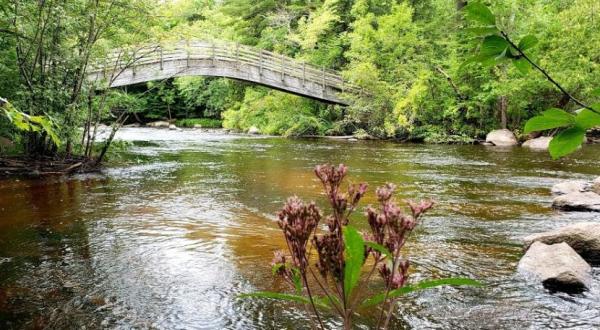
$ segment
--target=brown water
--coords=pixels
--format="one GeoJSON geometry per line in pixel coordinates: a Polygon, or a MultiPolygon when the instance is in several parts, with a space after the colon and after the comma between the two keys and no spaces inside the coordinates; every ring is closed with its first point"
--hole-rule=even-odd
{"type": "MultiPolygon", "coordinates": [[[[272,277],[269,265],[273,251],[284,246],[273,216],[287,196],[294,194],[310,199],[318,197],[319,187],[312,174],[313,165],[325,162],[349,164],[352,181],[368,181],[372,187],[389,181],[400,185],[400,197],[432,197],[439,203],[408,245],[414,266],[412,280],[463,275],[485,281],[485,288],[444,288],[413,294],[400,303],[393,328],[478,329],[569,328],[588,329],[600,327],[600,271],[596,269],[593,290],[580,295],[552,294],[514,274],[521,253],[520,237],[578,221],[600,221],[600,214],[552,212],[549,186],[563,179],[585,179],[600,175],[600,145],[586,146],[574,159],[554,162],[546,154],[517,148],[504,150],[480,146],[442,146],[399,144],[384,142],[356,142],[243,137],[187,131],[181,132],[145,129],[125,129],[118,135],[123,139],[150,143],[137,143],[126,153],[127,165],[112,167],[100,174],[75,176],[69,179],[0,181],[0,329],[46,328],[267,329],[310,328],[299,306],[268,301],[236,299],[236,294],[261,289],[283,289],[282,285],[272,277]]],[[[374,320],[368,315],[358,319],[359,327],[367,330],[374,320]]],[[[334,329],[340,322],[329,315],[326,322],[334,329]]],[[[365,203],[373,202],[372,191],[365,203]]]]}

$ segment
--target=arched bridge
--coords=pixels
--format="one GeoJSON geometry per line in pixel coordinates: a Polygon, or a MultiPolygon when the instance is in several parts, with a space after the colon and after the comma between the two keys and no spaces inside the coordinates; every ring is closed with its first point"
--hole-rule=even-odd
{"type": "Polygon", "coordinates": [[[217,41],[213,42],[199,41],[183,41],[166,45],[145,46],[134,50],[118,50],[113,52],[102,61],[98,62],[88,69],[88,80],[95,82],[103,82],[111,87],[125,86],[145,82],[185,76],[207,76],[224,77],[251,82],[291,93],[334,104],[349,105],[343,98],[343,93],[355,93],[359,90],[346,82],[338,72],[305,63],[283,55],[235,43],[217,41]]]}

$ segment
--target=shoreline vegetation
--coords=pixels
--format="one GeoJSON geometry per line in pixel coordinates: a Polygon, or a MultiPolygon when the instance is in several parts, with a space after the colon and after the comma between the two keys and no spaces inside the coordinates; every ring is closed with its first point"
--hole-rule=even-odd
{"type": "MultiPolygon", "coordinates": [[[[105,165],[96,158],[76,157],[67,158],[55,157],[30,157],[18,154],[14,149],[11,153],[10,149],[15,147],[11,141],[4,139],[0,141],[0,147],[5,154],[0,154],[0,178],[15,176],[20,177],[41,177],[67,175],[81,173],[99,172],[105,165]]],[[[190,131],[206,133],[218,133],[233,134],[241,136],[254,136],[277,137],[277,135],[262,134],[258,131],[240,131],[220,127],[220,121],[212,119],[196,118],[195,119],[169,120],[150,122],[144,124],[134,123],[123,125],[124,128],[132,129],[141,128],[149,128],[159,130],[167,130],[190,131]]],[[[470,142],[434,143],[416,140],[403,140],[392,138],[380,138],[365,134],[360,135],[339,135],[335,136],[321,135],[302,135],[290,137],[278,136],[282,138],[305,139],[319,139],[354,142],[361,141],[388,141],[398,143],[450,144],[466,144],[488,146],[494,146],[484,139],[475,139],[470,142]]],[[[587,144],[600,144],[600,130],[593,130],[588,133],[587,144]]],[[[100,124],[97,132],[110,135],[112,127],[100,124]]],[[[531,141],[522,136],[516,145],[504,147],[528,147],[526,142],[531,141]]],[[[114,153],[123,152],[128,146],[126,145],[110,151],[114,153]]],[[[100,138],[94,149],[100,148],[103,142],[100,138]]],[[[543,148],[529,148],[535,150],[546,150],[547,146],[543,148]]]]}
{"type": "MultiPolygon", "coordinates": [[[[450,144],[495,143],[490,136],[492,132],[514,145],[529,138],[547,137],[529,144],[534,149],[544,149],[550,143],[550,154],[556,158],[577,150],[586,132],[600,124],[596,104],[600,99],[598,60],[599,20],[585,20],[579,25],[571,22],[597,14],[594,0],[577,0],[567,4],[524,2],[498,2],[489,8],[482,2],[428,0],[420,2],[392,1],[262,1],[242,0],[208,1],[183,0],[158,4],[149,0],[82,1],[75,4],[50,5],[28,0],[0,6],[0,20],[8,23],[0,32],[0,84],[1,98],[0,156],[61,165],[42,172],[60,172],[82,161],[81,169],[101,164],[120,126],[166,120],[167,126],[207,128],[219,126],[241,132],[289,137],[340,136],[349,140],[370,139],[450,144]],[[212,41],[222,40],[246,45],[341,73],[344,79],[367,93],[343,93],[350,106],[332,105],[245,82],[219,77],[180,77],[107,89],[125,70],[134,70],[144,46],[193,39],[212,41]],[[86,74],[102,61],[105,69],[115,57],[115,65],[103,82],[90,83],[86,74]],[[98,145],[98,128],[102,123],[112,126],[107,138],[98,145]],[[553,154],[551,136],[557,147],[553,154]]],[[[597,130],[587,141],[598,141],[597,130]]]]}

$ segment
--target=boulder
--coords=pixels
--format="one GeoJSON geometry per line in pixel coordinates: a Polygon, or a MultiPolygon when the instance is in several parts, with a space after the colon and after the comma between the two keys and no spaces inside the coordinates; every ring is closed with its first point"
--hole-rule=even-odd
{"type": "Polygon", "coordinates": [[[9,139],[2,137],[0,137],[0,148],[10,148],[14,147],[14,143],[9,139]]]}
{"type": "Polygon", "coordinates": [[[551,190],[552,194],[557,196],[560,195],[564,195],[577,192],[586,192],[589,188],[589,183],[585,181],[581,180],[572,180],[568,181],[564,181],[554,185],[551,190]]]}
{"type": "Polygon", "coordinates": [[[539,242],[534,242],[520,261],[517,268],[519,273],[537,280],[541,281],[544,287],[552,291],[561,291],[571,293],[579,293],[590,288],[592,279],[591,274],[591,266],[583,259],[566,243],[561,243],[549,245],[539,242]]]}
{"type": "Polygon", "coordinates": [[[140,123],[133,123],[131,124],[126,125],[123,127],[128,128],[136,128],[141,126],[140,123]]]}
{"type": "Polygon", "coordinates": [[[566,243],[572,248],[585,260],[593,266],[600,266],[600,223],[593,223],[587,222],[585,223],[578,223],[547,232],[530,235],[524,238],[524,249],[526,250],[535,242],[540,242],[546,244],[566,243]]]}
{"type": "Polygon", "coordinates": [[[596,194],[600,194],[600,177],[597,177],[592,183],[592,191],[596,193],[596,194]]]}
{"type": "Polygon", "coordinates": [[[524,142],[522,146],[533,150],[548,150],[550,141],[552,140],[552,137],[547,137],[543,136],[537,138],[531,139],[525,142],[524,142]]]}
{"type": "Polygon", "coordinates": [[[170,127],[170,123],[166,121],[157,121],[155,122],[151,122],[146,124],[147,127],[164,128],[168,128],[170,127]]]}
{"type": "Polygon", "coordinates": [[[201,129],[202,127],[202,125],[200,124],[194,124],[193,127],[195,129],[201,129]]]}
{"type": "Polygon", "coordinates": [[[495,130],[487,134],[486,138],[486,142],[491,143],[496,146],[503,146],[505,147],[518,145],[518,142],[514,134],[510,130],[506,129],[502,129],[498,130],[495,130]]]}
{"type": "Polygon", "coordinates": [[[252,134],[255,135],[260,134],[260,130],[257,127],[253,126],[249,128],[248,133],[248,134],[252,134]]]}
{"type": "Polygon", "coordinates": [[[172,124],[171,124],[167,127],[171,130],[176,130],[178,129],[176,125],[172,124]]]}
{"type": "Polygon", "coordinates": [[[569,211],[579,211],[600,212],[600,195],[593,192],[573,192],[563,195],[557,196],[553,201],[552,206],[556,209],[564,210],[569,211]]]}

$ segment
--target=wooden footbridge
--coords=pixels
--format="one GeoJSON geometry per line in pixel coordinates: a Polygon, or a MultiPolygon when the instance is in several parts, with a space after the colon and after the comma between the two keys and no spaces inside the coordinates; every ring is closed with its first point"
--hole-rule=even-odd
{"type": "Polygon", "coordinates": [[[204,76],[225,77],[254,83],[333,104],[348,105],[342,96],[347,93],[356,93],[360,90],[346,82],[338,72],[302,62],[286,56],[236,43],[217,41],[183,41],[170,44],[146,46],[131,50],[118,50],[113,52],[104,59],[97,62],[88,69],[87,74],[90,81],[114,87],[185,76],[204,76]]]}

